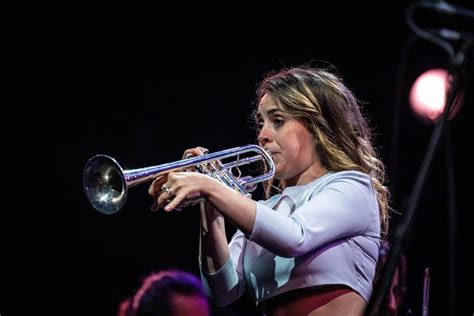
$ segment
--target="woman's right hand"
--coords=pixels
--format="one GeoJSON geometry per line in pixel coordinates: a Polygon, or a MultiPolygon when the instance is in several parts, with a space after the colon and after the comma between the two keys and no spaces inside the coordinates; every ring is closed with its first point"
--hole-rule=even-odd
{"type": "MultiPolygon", "coordinates": [[[[172,172],[166,174],[160,175],[156,177],[149,187],[148,191],[149,195],[153,198],[154,202],[151,208],[153,211],[157,211],[160,207],[158,203],[159,200],[164,200],[169,199],[171,196],[165,196],[161,199],[160,198],[161,195],[169,195],[169,193],[163,190],[164,185],[167,181],[169,176],[172,172]]],[[[185,159],[206,154],[209,150],[201,146],[185,150],[182,157],[185,159]]],[[[193,172],[197,169],[194,167],[188,167],[178,171],[193,172]]]]}

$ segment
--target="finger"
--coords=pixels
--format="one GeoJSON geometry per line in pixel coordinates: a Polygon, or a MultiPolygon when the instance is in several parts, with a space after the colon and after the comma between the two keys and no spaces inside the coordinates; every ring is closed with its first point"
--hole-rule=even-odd
{"type": "Polygon", "coordinates": [[[167,204],[170,203],[168,202],[174,198],[174,195],[168,192],[164,192],[160,194],[157,200],[156,200],[159,207],[163,207],[167,204]]]}
{"type": "Polygon", "coordinates": [[[200,146],[196,148],[200,151],[200,155],[203,155],[208,153],[210,151],[206,148],[204,147],[200,147],[200,146]]]}
{"type": "Polygon", "coordinates": [[[179,194],[175,193],[177,194],[173,196],[168,199],[167,204],[165,207],[165,211],[167,212],[171,212],[173,210],[177,208],[179,209],[179,206],[183,200],[184,196],[181,194],[179,194]],[[170,200],[171,198],[171,201],[168,201],[170,200]]]}
{"type": "Polygon", "coordinates": [[[148,194],[154,198],[157,196],[159,191],[160,191],[161,187],[166,181],[167,176],[165,175],[160,175],[152,182],[148,189],[148,194]]]}
{"type": "Polygon", "coordinates": [[[183,199],[180,195],[178,196],[174,196],[174,197],[164,208],[164,209],[166,212],[170,212],[171,211],[179,206],[183,199]]]}
{"type": "Polygon", "coordinates": [[[192,157],[201,155],[206,154],[208,153],[208,149],[200,146],[197,147],[185,150],[183,157],[184,159],[192,157]]]}
{"type": "Polygon", "coordinates": [[[191,150],[186,150],[183,154],[182,158],[185,159],[186,159],[196,156],[196,154],[191,150]]]}
{"type": "Polygon", "coordinates": [[[200,155],[200,150],[197,148],[193,148],[191,149],[187,149],[183,154],[183,158],[185,159],[193,157],[200,155]]]}
{"type": "Polygon", "coordinates": [[[152,206],[151,207],[151,211],[154,212],[158,211],[160,207],[159,206],[156,200],[155,200],[152,206]]]}
{"type": "Polygon", "coordinates": [[[171,199],[167,193],[163,193],[165,194],[160,195],[160,197],[156,200],[152,206],[151,210],[154,212],[154,211],[158,211],[161,208],[165,209],[165,206],[171,202],[171,199]]]}

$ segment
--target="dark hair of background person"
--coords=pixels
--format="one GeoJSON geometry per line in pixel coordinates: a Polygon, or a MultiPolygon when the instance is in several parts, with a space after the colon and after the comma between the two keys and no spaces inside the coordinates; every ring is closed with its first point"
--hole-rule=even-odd
{"type": "Polygon", "coordinates": [[[210,308],[201,281],[192,273],[175,269],[171,269],[159,272],[154,272],[149,275],[143,280],[139,289],[135,292],[133,296],[122,301],[119,306],[117,316],[149,316],[198,315],[210,316],[210,308]]]}

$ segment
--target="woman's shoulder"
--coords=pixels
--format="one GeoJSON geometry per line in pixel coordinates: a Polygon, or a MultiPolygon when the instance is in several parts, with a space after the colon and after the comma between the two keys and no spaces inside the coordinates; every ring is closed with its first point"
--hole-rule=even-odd
{"type": "Polygon", "coordinates": [[[347,188],[351,188],[357,191],[362,192],[369,192],[373,190],[373,188],[370,176],[367,174],[359,171],[351,170],[342,170],[344,171],[329,172],[323,176],[310,183],[308,188],[312,196],[316,193],[320,192],[327,188],[331,187],[333,188],[337,187],[340,189],[347,188]]]}
{"type": "Polygon", "coordinates": [[[337,181],[341,181],[345,180],[350,181],[356,181],[366,183],[372,181],[369,175],[365,173],[359,171],[353,170],[343,170],[341,171],[329,172],[312,182],[311,184],[315,185],[320,184],[328,184],[337,181]]]}
{"type": "Polygon", "coordinates": [[[285,188],[283,192],[272,196],[265,200],[257,201],[271,207],[277,203],[283,195],[287,195],[292,197],[299,196],[310,196],[323,190],[330,185],[339,185],[336,183],[351,183],[355,185],[361,185],[367,187],[371,187],[371,183],[370,176],[362,172],[350,170],[329,172],[309,183],[304,185],[289,187],[285,188]]]}

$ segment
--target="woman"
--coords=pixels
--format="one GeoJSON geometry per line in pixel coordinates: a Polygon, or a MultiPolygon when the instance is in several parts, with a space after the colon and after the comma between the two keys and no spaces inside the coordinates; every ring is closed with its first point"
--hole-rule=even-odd
{"type": "MultiPolygon", "coordinates": [[[[266,192],[270,194],[277,189],[278,193],[264,201],[255,201],[235,192],[215,179],[196,172],[175,172],[155,180],[148,191],[156,199],[153,209],[164,207],[165,211],[173,211],[183,200],[203,198],[200,260],[201,274],[207,293],[215,304],[223,306],[235,301],[248,290],[264,313],[270,315],[358,315],[362,314],[371,295],[380,239],[388,230],[388,192],[384,184],[384,167],[373,148],[369,126],[362,114],[356,98],[337,76],[327,70],[302,66],[286,69],[267,75],[261,83],[257,92],[258,104],[255,117],[259,128],[258,143],[271,153],[276,169],[273,183],[269,183],[266,192]],[[227,243],[224,220],[228,220],[238,229],[231,241],[227,243]]],[[[185,155],[200,155],[206,151],[199,147],[185,151],[185,155]]]]}

